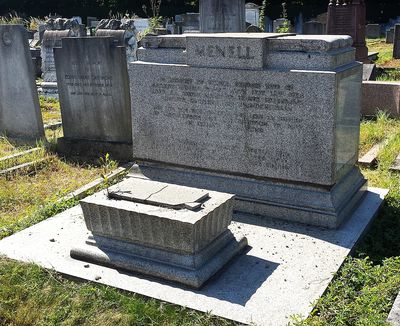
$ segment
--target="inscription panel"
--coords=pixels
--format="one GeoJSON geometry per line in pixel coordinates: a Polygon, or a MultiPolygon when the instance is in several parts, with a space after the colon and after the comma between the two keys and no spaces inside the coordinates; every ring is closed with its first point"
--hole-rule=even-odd
{"type": "Polygon", "coordinates": [[[291,72],[261,71],[256,73],[244,70],[190,68],[186,66],[165,66],[154,64],[132,63],[130,67],[133,122],[134,158],[164,162],[179,165],[238,174],[323,184],[330,185],[335,183],[335,164],[334,151],[336,74],[324,72],[291,72]],[[132,77],[137,74],[148,76],[139,82],[132,77]]]}
{"type": "Polygon", "coordinates": [[[131,123],[129,89],[129,81],[126,66],[126,56],[124,47],[116,47],[113,43],[112,38],[70,38],[62,39],[62,48],[55,48],[55,62],[56,66],[64,134],[67,138],[131,143],[131,123]]]}
{"type": "Polygon", "coordinates": [[[263,58],[264,54],[265,40],[267,37],[240,39],[224,38],[187,36],[187,61],[188,65],[195,66],[220,67],[231,68],[238,68],[242,69],[246,68],[253,69],[258,69],[263,67],[263,58]]]}

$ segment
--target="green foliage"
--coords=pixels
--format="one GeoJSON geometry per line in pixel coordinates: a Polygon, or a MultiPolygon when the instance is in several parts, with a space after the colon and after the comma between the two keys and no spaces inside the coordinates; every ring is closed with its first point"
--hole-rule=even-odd
{"type": "Polygon", "coordinates": [[[117,168],[118,164],[117,162],[111,159],[109,153],[106,153],[105,157],[100,157],[99,159],[101,167],[101,177],[103,180],[104,186],[106,189],[108,194],[108,189],[110,185],[109,174],[113,170],[117,168]]]}
{"type": "Polygon", "coordinates": [[[359,259],[349,258],[345,263],[329,287],[327,292],[320,300],[309,318],[304,321],[295,321],[293,325],[386,325],[386,319],[394,300],[400,289],[400,257],[395,257],[384,260],[382,265],[374,265],[368,257],[363,259],[359,259]]]}
{"type": "Polygon", "coordinates": [[[12,12],[4,16],[0,16],[0,24],[20,24],[25,26],[29,25],[29,22],[21,17],[15,12],[12,12]]]}
{"type": "Polygon", "coordinates": [[[269,3],[269,1],[267,0],[263,0],[262,3],[260,10],[259,18],[259,22],[258,26],[263,32],[265,29],[265,22],[266,10],[269,3]]]}

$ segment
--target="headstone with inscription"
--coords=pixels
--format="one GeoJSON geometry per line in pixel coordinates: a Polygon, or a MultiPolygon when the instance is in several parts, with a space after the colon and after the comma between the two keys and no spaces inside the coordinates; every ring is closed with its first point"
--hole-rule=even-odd
{"type": "Polygon", "coordinates": [[[132,142],[129,88],[125,48],[116,45],[112,37],[91,37],[89,38],[63,38],[61,47],[54,49],[55,59],[64,136],[58,141],[59,151],[68,155],[95,158],[108,153],[116,160],[129,160],[132,142]]]}
{"type": "Polygon", "coordinates": [[[287,34],[253,34],[228,33],[224,34],[206,34],[157,37],[158,41],[149,42],[150,47],[141,49],[142,53],[154,53],[128,65],[131,81],[133,144],[134,159],[139,163],[137,172],[151,179],[237,194],[236,210],[333,228],[349,216],[364,192],[367,183],[357,167],[362,66],[355,59],[355,51],[350,36],[298,36],[287,34]],[[179,50],[167,59],[162,50],[179,50]]]}
{"type": "Polygon", "coordinates": [[[246,28],[245,0],[200,0],[199,4],[200,8],[200,32],[205,33],[237,32],[244,32],[246,28]]]}
{"type": "Polygon", "coordinates": [[[353,45],[356,49],[356,60],[366,63],[369,63],[368,56],[368,49],[366,46],[366,42],[365,38],[366,34],[366,6],[364,0],[354,0],[349,3],[347,0],[330,0],[328,8],[327,30],[327,34],[338,35],[350,35],[353,39],[353,45]]]}
{"type": "Polygon", "coordinates": [[[0,25],[0,130],[0,134],[5,135],[9,138],[24,142],[34,142],[44,137],[44,131],[42,117],[40,112],[39,101],[35,83],[34,70],[29,47],[26,29],[21,25],[0,25]]]}

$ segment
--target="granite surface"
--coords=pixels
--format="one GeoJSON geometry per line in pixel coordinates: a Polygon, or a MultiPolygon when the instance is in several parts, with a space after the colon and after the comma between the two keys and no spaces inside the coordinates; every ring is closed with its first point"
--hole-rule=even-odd
{"type": "Polygon", "coordinates": [[[86,263],[70,258],[70,251],[73,246],[86,240],[88,235],[85,227],[81,210],[78,206],[0,241],[0,253],[12,259],[36,263],[64,274],[122,289],[223,317],[252,325],[287,325],[293,315],[308,316],[318,299],[324,292],[344,260],[367,229],[388,190],[370,189],[359,207],[338,230],[330,230],[245,215],[235,215],[230,229],[234,234],[241,231],[248,239],[250,250],[232,261],[224,270],[213,278],[198,292],[182,286],[160,281],[137,274],[129,274],[120,270],[86,263]]]}
{"type": "Polygon", "coordinates": [[[395,27],[393,41],[393,58],[396,59],[400,59],[400,24],[396,24],[395,27]]]}
{"type": "Polygon", "coordinates": [[[127,143],[132,142],[129,88],[125,48],[115,45],[112,37],[91,37],[89,38],[66,38],[62,40],[62,46],[54,49],[61,111],[63,125],[64,137],[68,139],[102,141],[106,142],[127,143]]]}
{"type": "Polygon", "coordinates": [[[21,25],[0,25],[0,134],[5,134],[9,137],[18,140],[35,143],[35,141],[44,138],[44,130],[35,80],[35,74],[29,47],[26,29],[21,25]]]}
{"type": "MultiPolygon", "coordinates": [[[[81,201],[83,211],[87,228],[95,235],[117,239],[180,253],[195,253],[203,249],[226,230],[231,221],[233,206],[233,195],[211,191],[207,191],[209,198],[203,201],[200,209],[194,211],[187,209],[175,209],[158,205],[154,202],[150,205],[139,202],[111,199],[102,191],[81,201]]],[[[135,178],[129,178],[116,186],[121,187],[121,191],[127,191],[126,183],[142,189],[147,188],[155,189],[162,188],[151,193],[172,191],[178,196],[180,191],[190,190],[190,188],[162,183],[135,178]]],[[[166,200],[159,197],[159,201],[166,200]]]]}

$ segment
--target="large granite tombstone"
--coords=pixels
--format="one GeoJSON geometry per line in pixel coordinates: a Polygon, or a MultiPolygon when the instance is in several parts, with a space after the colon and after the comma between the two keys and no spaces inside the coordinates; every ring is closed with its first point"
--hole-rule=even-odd
{"type": "Polygon", "coordinates": [[[153,179],[237,194],[236,210],[333,228],[336,228],[349,215],[365,191],[366,182],[356,166],[358,154],[360,102],[362,65],[354,60],[355,53],[350,36],[297,36],[286,34],[257,34],[195,34],[184,37],[165,36],[152,46],[141,51],[158,53],[159,48],[185,47],[187,51],[181,51],[181,59],[173,56],[159,64],[156,56],[147,56],[152,62],[135,62],[130,65],[134,159],[139,163],[137,173],[153,179]],[[135,76],[143,76],[139,81],[135,76]]]}
{"type": "Polygon", "coordinates": [[[39,102],[34,75],[34,70],[29,47],[26,29],[21,25],[0,25],[0,134],[4,134],[12,139],[19,140],[23,142],[34,142],[39,139],[44,138],[44,131],[42,117],[40,111],[39,102]]]}
{"type": "Polygon", "coordinates": [[[62,47],[54,49],[55,61],[59,91],[59,95],[63,125],[64,137],[59,140],[59,151],[68,155],[97,158],[108,152],[116,160],[129,160],[132,140],[130,108],[129,85],[125,47],[117,46],[112,37],[91,37],[89,38],[66,38],[62,40],[62,47]]]}
{"type": "Polygon", "coordinates": [[[200,32],[205,33],[237,32],[244,32],[246,29],[245,4],[245,0],[200,0],[199,4],[200,8],[200,32]]]}
{"type": "Polygon", "coordinates": [[[356,60],[366,63],[368,63],[368,50],[365,39],[366,31],[366,8],[364,0],[354,0],[350,2],[346,0],[330,0],[328,8],[327,30],[327,34],[338,35],[350,35],[353,39],[353,45],[356,49],[356,60]]]}

